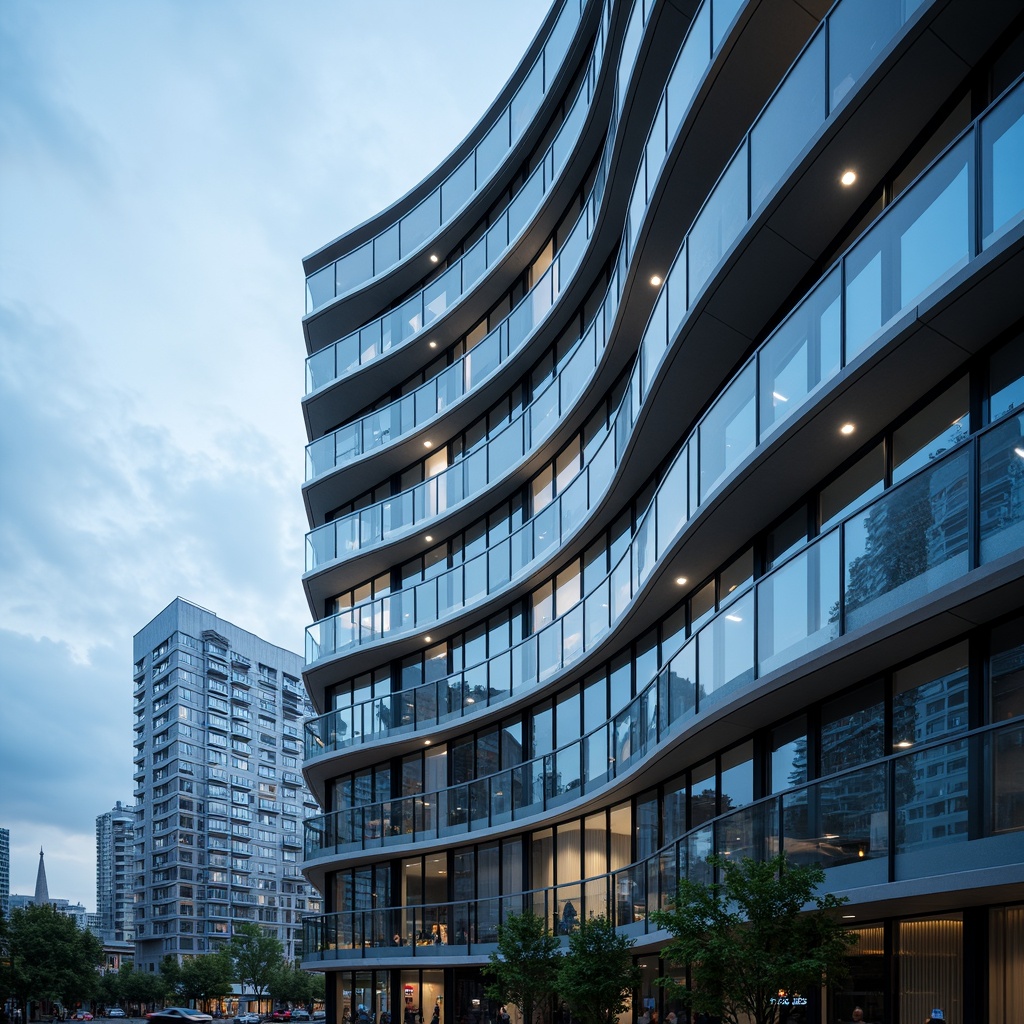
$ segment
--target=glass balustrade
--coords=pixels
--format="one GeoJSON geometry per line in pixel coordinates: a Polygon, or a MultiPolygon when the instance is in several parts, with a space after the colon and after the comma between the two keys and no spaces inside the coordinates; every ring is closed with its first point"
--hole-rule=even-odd
{"type": "MultiPolygon", "coordinates": [[[[403,433],[427,421],[473,384],[493,371],[495,364],[517,349],[509,340],[511,334],[525,341],[526,333],[516,330],[536,307],[527,299],[518,308],[524,310],[517,321],[512,315],[467,356],[468,364],[457,364],[422,389],[422,402],[418,405],[416,396],[407,396],[382,412],[311,443],[307,448],[307,479],[329,471],[373,446],[390,442],[396,428],[403,433]]],[[[417,520],[416,510],[447,505],[448,480],[435,479],[368,509],[328,523],[307,534],[306,557],[307,572],[372,543],[382,543],[387,533],[411,529],[417,520]],[[444,488],[444,495],[419,494],[420,490],[444,488]]],[[[680,120],[687,110],[702,72],[708,68],[713,53],[709,19],[701,16],[693,21],[677,59],[664,96],[671,94],[680,120]],[[684,95],[676,80],[684,80],[688,92],[684,95]]],[[[663,98],[646,146],[644,158],[636,179],[637,185],[651,183],[642,193],[649,199],[665,156],[665,144],[653,145],[651,139],[668,138],[667,99],[663,98]],[[658,168],[648,165],[652,156],[658,156],[658,168]]],[[[593,191],[576,229],[586,218],[588,238],[595,223],[615,134],[613,121],[593,191]]],[[[603,323],[606,328],[614,318],[621,286],[621,272],[613,277],[601,309],[588,331],[603,323]]],[[[504,430],[494,453],[500,465],[507,458],[523,458],[512,430],[504,430]]],[[[450,481],[452,491],[466,495],[465,479],[450,481]]],[[[538,401],[550,406],[555,393],[549,390],[538,401]]],[[[637,230],[627,225],[625,237],[635,241],[637,230]]],[[[470,475],[460,466],[453,466],[447,473],[470,475]]],[[[644,3],[636,3],[630,18],[637,19],[636,10],[645,11],[644,3]]],[[[574,250],[567,244],[559,255],[569,257],[574,250]]],[[[478,475],[482,460],[478,454],[474,472],[478,475]]],[[[579,367],[571,360],[569,369],[575,374],[579,367]]],[[[583,382],[576,384],[576,393],[582,392],[583,382]]],[[[714,5],[712,0],[704,0],[708,10],[714,5]]],[[[554,276],[559,267],[551,267],[548,272],[554,276]]],[[[647,363],[652,369],[657,363],[648,358],[647,363]]],[[[629,245],[620,250],[620,262],[629,245]]],[[[561,284],[565,271],[557,276],[561,284]]],[[[547,287],[542,280],[537,289],[547,287]]],[[[576,247],[582,248],[582,235],[576,247]]]]}
{"type": "MultiPolygon", "coordinates": [[[[981,485],[984,464],[974,453],[1001,447],[1003,458],[997,476],[1009,486],[1021,473],[1021,427],[1014,417],[1015,437],[1006,437],[1006,423],[999,423],[942,457],[821,537],[753,584],[689,637],[631,703],[594,731],[546,756],[452,789],[353,808],[307,820],[307,858],[341,850],[444,837],[538,813],[570,798],[587,794],[628,770],[703,711],[746,683],[775,671],[852,630],[899,613],[900,607],[966,572],[967,494],[981,485]]],[[[393,693],[362,704],[337,709],[306,724],[305,758],[482,708],[535,685],[547,665],[568,665],[585,650],[587,603],[570,626],[564,618],[543,632],[555,640],[549,645],[528,640],[484,671],[457,673],[427,687],[393,693]],[[510,687],[509,668],[525,662],[531,670],[510,687]]],[[[1004,530],[1018,537],[1024,499],[1018,499],[1004,530]]],[[[596,613],[603,628],[610,618],[602,603],[596,613]]],[[[604,584],[595,593],[606,596],[604,584]]]]}
{"type": "MultiPolygon", "coordinates": [[[[593,191],[575,225],[547,271],[514,311],[462,358],[414,392],[307,445],[306,474],[307,481],[415,431],[436,418],[513,356],[541,325],[581,263],[596,223],[616,135],[617,119],[612,119],[593,191]]],[[[320,387],[418,334],[432,319],[427,304],[439,315],[457,301],[517,236],[529,219],[524,213],[515,231],[493,226],[465,257],[422,293],[404,303],[401,307],[307,359],[307,388],[320,387]],[[475,278],[466,280],[467,259],[475,278]],[[472,256],[487,249],[487,257],[472,256]],[[497,231],[501,245],[492,241],[497,231]]],[[[637,21],[646,9],[648,17],[653,5],[636,2],[630,19],[637,21]]],[[[547,158],[530,178],[543,179],[547,158]]],[[[620,62],[619,74],[627,77],[633,67],[620,62]]],[[[552,153],[562,138],[561,133],[552,145],[552,153]]],[[[561,165],[547,177],[553,180],[561,165]]],[[[616,86],[624,89],[624,78],[616,86]]]]}
{"type": "MultiPolygon", "coordinates": [[[[846,270],[848,261],[858,261],[864,248],[894,252],[920,222],[958,238],[985,185],[1003,173],[987,165],[968,175],[963,167],[966,155],[976,153],[975,136],[993,116],[1010,131],[1024,119],[1024,88],[1021,84],[1004,97],[940,157],[897,202],[893,204],[783,322],[726,387],[679,452],[632,539],[629,567],[617,567],[597,590],[583,599],[581,649],[598,642],[647,578],[658,559],[674,543],[686,520],[685,509],[702,506],[818,388],[863,350],[863,332],[849,317],[839,321],[840,283],[845,280],[846,304],[864,296],[862,278],[846,270]],[[961,209],[949,206],[947,182],[963,176],[975,183],[971,191],[960,195],[961,209]],[[934,218],[934,203],[944,211],[941,220],[934,218]],[[1007,107],[1016,111],[1016,121],[1006,116],[1007,107]]],[[[607,437],[570,486],[550,506],[493,550],[426,583],[324,619],[307,629],[307,662],[359,645],[415,630],[503,587],[572,534],[606,490],[624,454],[632,426],[654,379],[650,364],[661,360],[673,333],[671,289],[664,290],[641,340],[640,355],[607,437]]],[[[846,524],[845,544],[850,552],[866,551],[880,527],[865,514],[846,524]]],[[[926,591],[963,570],[967,539],[963,534],[956,564],[943,560],[932,576],[914,585],[926,591]]],[[[935,495],[900,490],[904,505],[893,517],[928,516],[935,495]]],[[[949,266],[933,263],[931,283],[922,278],[913,287],[912,304],[949,277],[949,266]]],[[[943,501],[966,517],[966,495],[943,487],[943,501]]],[[[933,251],[945,251],[951,264],[962,265],[959,251],[935,237],[933,251]]],[[[587,369],[599,357],[598,333],[591,348],[581,349],[587,369]]],[[[527,440],[524,430],[506,454],[520,458],[527,440]]],[[[892,295],[891,281],[881,276],[876,279],[877,295],[892,295]]],[[[997,550],[1001,542],[982,531],[983,551],[997,550]]],[[[869,609],[894,598],[875,593],[868,602],[869,609]]],[[[988,507],[999,508],[1000,496],[987,488],[988,507]]],[[[871,611],[851,608],[853,626],[871,611]]],[[[1018,209],[1024,210],[1024,183],[1018,182],[1018,209]]],[[[981,149],[981,163],[991,161],[990,151],[981,149]]],[[[852,560],[846,575],[856,571],[852,560]]],[[[571,624],[567,636],[576,637],[571,624]]]]}
{"type": "MultiPolygon", "coordinates": [[[[723,231],[723,216],[731,225],[736,220],[728,211],[751,208],[751,184],[749,178],[748,147],[771,146],[761,129],[762,123],[771,124],[779,115],[779,108],[793,92],[786,87],[791,77],[803,83],[810,69],[823,81],[827,71],[822,62],[825,50],[817,43],[818,33],[831,32],[831,19],[844,9],[866,0],[843,0],[818,29],[744,140],[687,234],[669,272],[663,294],[646,329],[624,406],[626,415],[618,420],[619,448],[624,448],[656,369],[670,341],[682,323],[712,269],[736,236],[723,231]],[[710,256],[706,239],[713,236],[710,256]],[[715,232],[709,234],[710,223],[717,225],[715,232]],[[656,329],[665,320],[666,330],[656,329]]],[[[449,489],[459,502],[470,495],[466,480],[476,475],[480,490],[492,480],[486,473],[484,451],[478,451],[473,457],[408,492],[320,527],[307,537],[307,567],[322,555],[329,561],[369,545],[385,543],[388,535],[408,531],[428,516],[450,507],[449,489]],[[467,465],[475,457],[475,465],[467,465]]],[[[1000,198],[990,219],[998,222],[997,229],[1015,223],[1014,200],[1012,172],[1000,169],[1017,155],[1021,144],[1019,130],[1013,127],[1018,119],[1003,115],[997,128],[989,128],[993,141],[987,148],[988,193],[998,191],[1000,198]]],[[[683,105],[673,81],[678,73],[685,82],[692,82],[695,76],[683,67],[685,56],[700,61],[701,45],[691,45],[691,35],[709,30],[706,18],[696,17],[682,48],[657,113],[634,188],[635,192],[654,177],[646,166],[647,155],[664,153],[660,146],[651,147],[651,140],[662,134],[669,139],[678,127],[660,123],[670,110],[683,105]]],[[[882,294],[881,275],[854,274],[846,310],[872,310],[871,298],[866,291],[870,284],[878,297],[882,294]]],[[[828,357],[829,329],[835,332],[834,318],[824,311],[817,337],[804,339],[805,359],[823,351],[828,357]]],[[[919,239],[945,226],[932,203],[925,203],[926,214],[914,220],[915,231],[909,233],[912,239],[919,239]]],[[[846,326],[849,337],[848,347],[865,345],[869,336],[861,322],[866,314],[857,312],[846,326]]],[[[337,457],[329,438],[320,439],[331,451],[317,452],[313,459],[322,456],[322,469],[311,465],[310,447],[307,451],[307,473],[322,472],[334,467],[337,457]]],[[[774,406],[790,404],[788,408],[760,422],[779,423],[799,405],[780,390],[773,391],[774,406]]],[[[856,254],[848,254],[851,275],[873,243],[881,241],[869,231],[856,254]]],[[[803,386],[808,397],[833,363],[817,366],[818,382],[803,386]]],[[[792,366],[794,379],[799,369],[800,352],[794,352],[780,369],[792,366]]],[[[901,209],[905,219],[914,219],[906,195],[892,209],[901,209]]],[[[919,273],[916,282],[917,287],[932,288],[939,282],[919,273]]],[[[950,188],[941,190],[941,212],[950,206],[950,188]]],[[[958,266],[963,258],[955,244],[950,248],[958,266]]],[[[891,312],[884,324],[879,315],[876,335],[896,314],[891,312]]],[[[933,189],[943,178],[937,173],[929,176],[933,189]]],[[[635,238],[636,233],[627,222],[625,239],[635,238]]],[[[914,188],[917,203],[922,203],[926,193],[914,188]]],[[[928,259],[927,266],[934,268],[942,260],[928,259]]],[[[892,291],[886,291],[886,303],[893,305],[892,291]]],[[[514,437],[505,437],[503,443],[514,445],[514,437]]],[[[945,277],[956,270],[947,267],[942,272],[945,277]]],[[[596,185],[591,200],[599,199],[596,185]]],[[[762,181],[761,192],[767,195],[767,188],[762,181]]],[[[881,308],[882,298],[875,298],[876,305],[881,308]]],[[[793,142],[797,153],[803,146],[793,142]]],[[[950,165],[957,164],[949,152],[950,165]]],[[[896,19],[898,28],[905,19],[896,19]]],[[[733,427],[742,431],[742,422],[733,427]]]]}
{"type": "Polygon", "coordinates": [[[335,381],[384,354],[413,340],[458,302],[509,249],[532,221],[543,200],[557,181],[581,134],[594,94],[604,51],[605,38],[603,27],[597,37],[591,63],[594,73],[586,76],[573,103],[548,150],[506,209],[470,249],[437,278],[396,308],[306,358],[306,395],[335,381]]]}
{"type": "MultiPolygon", "coordinates": [[[[585,0],[566,0],[537,59],[510,101],[475,148],[444,181],[407,213],[372,238],[306,278],[306,309],[308,313],[370,281],[417,251],[454,217],[493,176],[534,118],[562,66],[582,17],[585,0]]],[[[607,5],[601,28],[607,32],[607,5]]]]}
{"type": "Polygon", "coordinates": [[[1019,721],[983,727],[949,741],[922,745],[726,812],[675,839],[649,858],[615,871],[554,887],[477,900],[355,910],[306,917],[303,922],[305,959],[464,955],[470,946],[496,944],[498,924],[531,908],[557,936],[571,934],[580,920],[603,915],[625,934],[656,932],[650,911],[665,908],[674,897],[678,878],[711,883],[716,875],[708,860],[713,855],[764,860],[782,851],[792,863],[822,866],[828,891],[872,885],[934,873],[936,862],[947,863],[952,847],[975,842],[1024,828],[1019,805],[1005,799],[1005,772],[1020,772],[1024,727],[1019,721]],[[945,826],[940,840],[913,825],[925,815],[945,826]],[[977,813],[967,809],[966,791],[978,793],[977,813]],[[930,774],[942,774],[942,793],[925,781],[930,774]],[[974,812],[979,818],[969,834],[968,817],[974,812]]]}

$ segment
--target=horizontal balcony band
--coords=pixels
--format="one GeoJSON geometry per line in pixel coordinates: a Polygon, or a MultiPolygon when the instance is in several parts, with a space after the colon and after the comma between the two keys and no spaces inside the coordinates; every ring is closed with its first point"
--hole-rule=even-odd
{"type": "MultiPolygon", "coordinates": [[[[403,464],[414,451],[415,436],[443,419],[448,422],[462,407],[480,409],[479,395],[497,396],[503,372],[535,357],[539,345],[550,344],[563,328],[570,308],[580,303],[595,269],[604,265],[614,237],[607,228],[618,222],[609,217],[607,184],[628,147],[641,146],[632,118],[620,134],[618,121],[612,117],[595,183],[574,228],[540,281],[506,318],[466,356],[413,396],[407,396],[388,408],[368,415],[357,430],[350,424],[307,445],[307,482],[303,489],[310,523],[322,520],[329,508],[393,471],[392,463],[403,464]],[[371,444],[364,444],[368,430],[371,444]]],[[[669,5],[659,4],[648,26],[651,48],[642,51],[649,66],[671,58],[672,20],[665,24],[666,11],[678,16],[669,5]],[[664,53],[652,53],[658,46],[664,53]]],[[[642,94],[646,79],[637,83],[628,77],[633,67],[620,62],[619,70],[627,79],[615,82],[618,94],[628,93],[631,108],[645,107],[642,94]]],[[[623,197],[612,195],[612,204],[621,203],[623,197]]],[[[644,10],[644,4],[638,0],[633,10],[644,10]]],[[[401,346],[390,351],[397,356],[402,350],[401,346]]]]}
{"type": "Polygon", "coordinates": [[[597,91],[597,78],[606,51],[603,36],[599,35],[587,74],[564,121],[546,153],[506,209],[471,248],[446,269],[443,274],[397,308],[307,357],[305,410],[308,424],[314,415],[309,411],[318,394],[367,363],[421,337],[512,248],[524,233],[561,177],[581,136],[597,91]]]}
{"type": "Polygon", "coordinates": [[[614,871],[561,885],[478,900],[444,902],[427,906],[396,906],[313,915],[303,919],[304,960],[307,964],[336,959],[435,957],[453,945],[452,953],[483,952],[473,946],[496,947],[498,926],[510,915],[531,911],[541,917],[555,935],[569,936],[582,920],[603,915],[622,933],[638,940],[657,931],[650,912],[668,907],[682,878],[711,883],[717,878],[709,856],[765,860],[781,852],[793,863],[818,865],[825,870],[825,890],[846,894],[857,907],[859,894],[885,886],[910,889],[917,878],[955,872],[961,892],[972,887],[1017,891],[1024,880],[1021,821],[1003,794],[1002,776],[1016,769],[1024,742],[1024,724],[1017,720],[972,730],[853,768],[723,813],[687,831],[652,856],[614,871]],[[943,819],[951,826],[944,841],[915,835],[908,812],[930,802],[923,777],[928,766],[943,767],[946,786],[943,819]],[[955,854],[955,871],[938,869],[955,854]],[[983,794],[969,805],[967,792],[983,794]]]}
{"type": "MultiPolygon", "coordinates": [[[[369,239],[333,259],[331,263],[306,274],[306,307],[307,315],[373,280],[424,249],[438,232],[451,222],[502,168],[550,94],[580,28],[586,26],[586,0],[565,0],[540,50],[522,79],[515,92],[475,147],[444,180],[415,205],[369,239]]],[[[325,248],[329,250],[343,246],[346,239],[363,234],[358,227],[325,248]]],[[[389,209],[403,210],[409,200],[405,196],[389,209]]],[[[387,217],[387,210],[373,218],[378,222],[387,217]]],[[[304,261],[307,266],[315,260],[315,254],[304,261]]],[[[479,124],[470,135],[482,132],[479,124]]]]}
{"type": "MultiPolygon", "coordinates": [[[[600,790],[683,729],[742,686],[756,695],[757,679],[774,679],[851,633],[860,633],[880,619],[896,622],[904,607],[968,577],[969,573],[1019,558],[1024,545],[1024,502],[1011,497],[1024,431],[1013,415],[982,432],[850,516],[733,597],[711,619],[697,624],[677,651],[625,709],[580,740],[532,762],[445,791],[341,812],[314,821],[335,821],[335,835],[349,835],[358,849],[386,845],[392,833],[359,828],[365,820],[396,821],[406,841],[440,838],[531,816],[600,790]],[[912,567],[904,557],[909,550],[925,551],[912,567]],[[629,748],[626,756],[614,744],[625,735],[629,748]],[[558,788],[536,780],[564,778],[558,788]],[[458,819],[438,809],[466,810],[458,819]],[[976,538],[977,556],[971,556],[971,538],[976,538]],[[420,806],[424,800],[435,809],[428,814],[420,806]],[[529,796],[517,805],[513,792],[529,796]]],[[[417,725],[452,722],[537,687],[565,657],[540,645],[520,647],[499,658],[426,687],[402,691],[330,712],[306,724],[306,776],[316,793],[333,767],[332,754],[385,737],[396,739],[416,733],[417,725]]],[[[568,646],[581,644],[580,635],[567,636],[564,625],[554,638],[568,646]]],[[[586,638],[588,604],[573,626],[586,638]]],[[[596,594],[614,604],[616,592],[604,585],[596,594]]]]}
{"type": "MultiPolygon", "coordinates": [[[[684,123],[692,131],[691,114],[698,99],[702,110],[710,106],[706,92],[700,88],[703,77],[711,71],[723,37],[711,34],[711,18],[697,16],[677,56],[673,76],[661,98],[658,116],[648,135],[628,212],[625,237],[627,253],[633,251],[645,218],[651,216],[651,205],[660,184],[667,157],[665,138],[672,138],[673,130],[666,122],[667,98],[671,94],[674,103],[681,105],[674,131],[678,133],[684,123]],[[690,90],[685,95],[672,83],[677,75],[690,90]]],[[[324,551],[328,562],[360,551],[378,534],[380,543],[389,543],[393,536],[418,524],[415,512],[418,496],[422,498],[423,518],[427,516],[426,509],[439,503],[430,499],[429,492],[439,489],[445,482],[436,478],[395,497],[317,528],[307,537],[307,571],[324,562],[324,551]],[[403,502],[407,504],[411,519],[407,525],[402,517],[394,523],[394,511],[400,515],[403,502]],[[339,529],[345,531],[347,540],[341,544],[330,542],[339,529]],[[368,522],[375,516],[382,524],[376,532],[368,522]],[[393,535],[385,541],[384,532],[393,535]]],[[[465,476],[479,475],[479,468],[468,469],[460,464],[451,467],[441,476],[450,477],[458,493],[465,493],[465,476]]],[[[593,217],[596,221],[604,195],[604,175],[600,174],[587,209],[596,210],[593,217]]],[[[510,437],[504,436],[501,443],[501,468],[508,468],[507,450],[510,437]]],[[[501,336],[495,339],[496,355],[500,358],[505,350],[513,347],[501,336]]],[[[785,27],[790,46],[803,37],[794,26],[785,27]]],[[[551,388],[533,403],[542,408],[550,404],[551,388]]],[[[338,458],[333,448],[324,463],[324,470],[331,469],[338,458]]],[[[552,308],[552,297],[546,293],[540,308],[546,313],[552,308]]],[[[329,442],[329,437],[312,443],[309,450],[329,442]]],[[[487,359],[484,376],[491,372],[494,359],[487,359]]],[[[529,297],[519,308],[532,313],[529,297]]],[[[711,0],[707,0],[700,10],[711,10],[711,0]]],[[[494,487],[493,474],[488,474],[487,486],[494,487]]],[[[315,522],[318,513],[311,508],[310,519],[315,522]]],[[[502,431],[506,435],[514,429],[514,423],[502,431]]],[[[673,201],[673,209],[677,214],[681,204],[673,201]]],[[[606,152],[606,167],[614,132],[606,152]]],[[[474,455],[478,462],[484,459],[479,451],[474,455]]],[[[320,498],[318,507],[329,503],[320,498]]],[[[564,410],[559,410],[559,418],[564,420],[564,410]]],[[[549,273],[557,273],[558,267],[554,266],[549,273]]],[[[312,500],[307,490],[307,504],[312,500]]]]}
{"type": "MultiPolygon", "coordinates": [[[[992,164],[993,143],[984,155],[974,155],[978,126],[991,116],[990,138],[1012,138],[1024,119],[1024,87],[1018,87],[981,118],[878,220],[798,306],[733,379],[695,429],[669,469],[652,506],[661,500],[668,481],[686,477],[689,462],[695,465],[676,531],[772,437],[777,427],[807,405],[826,383],[835,379],[889,327],[961,269],[984,253],[983,244],[1005,243],[1024,220],[1024,190],[1011,184],[1009,166],[992,164]],[[922,260],[926,269],[914,281],[923,291],[899,294],[889,286],[893,272],[898,273],[901,259],[922,260]],[[1003,209],[1004,219],[981,236],[973,223],[974,206],[1003,209]],[[887,274],[852,273],[851,267],[875,265],[874,252],[886,253],[887,274]],[[877,309],[878,321],[864,321],[861,309],[877,309]],[[1007,196],[996,203],[985,192],[993,187],[1007,196]],[[792,362],[802,343],[802,362],[792,362]],[[923,229],[929,231],[921,253],[923,229]],[[817,343],[813,351],[806,338],[817,343]]],[[[584,472],[588,477],[594,465],[602,466],[606,482],[626,451],[627,433],[619,425],[636,423],[635,391],[640,407],[650,393],[659,363],[676,331],[668,302],[662,316],[654,315],[641,343],[641,355],[652,354],[647,365],[642,357],[634,371],[635,387],[628,387],[608,437],[584,472]]],[[[347,613],[353,643],[376,643],[390,627],[395,606],[405,623],[406,601],[415,613],[415,587],[411,602],[406,591],[347,613]]],[[[434,580],[435,598],[430,610],[435,618],[443,618],[434,580]]],[[[680,507],[678,493],[665,498],[667,507],[680,507]]],[[[634,535],[633,547],[645,528],[642,522],[634,535]]],[[[422,629],[425,623],[415,620],[409,629],[422,629]]]]}

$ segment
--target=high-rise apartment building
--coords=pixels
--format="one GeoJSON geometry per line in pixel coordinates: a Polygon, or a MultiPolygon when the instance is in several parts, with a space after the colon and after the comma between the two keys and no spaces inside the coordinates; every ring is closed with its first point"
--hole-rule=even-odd
{"type": "Polygon", "coordinates": [[[306,808],[315,807],[300,775],[302,724],[309,708],[300,683],[302,659],[218,617],[213,613],[178,597],[134,636],[135,776],[136,811],[133,864],[135,963],[139,969],[154,971],[163,957],[208,952],[229,940],[235,923],[256,922],[279,936],[290,959],[299,953],[301,914],[319,908],[319,896],[300,874],[302,823],[306,808]]]}
{"type": "Polygon", "coordinates": [[[632,1006],[680,1011],[656,980],[687,973],[657,957],[667,938],[650,916],[672,898],[678,877],[713,878],[709,856],[765,858],[777,852],[823,866],[828,890],[848,897],[852,973],[838,991],[800,993],[791,1020],[847,1022],[859,1005],[866,1020],[917,1024],[940,1006],[949,1021],[1024,1021],[1024,485],[1024,21],[1019,3],[994,0],[557,0],[525,58],[489,111],[445,162],[395,204],[307,258],[307,595],[314,622],[307,631],[305,682],[320,715],[307,725],[304,772],[324,811],[305,825],[305,873],[325,893],[324,913],[306,919],[304,963],[327,972],[331,1018],[356,1004],[457,1024],[494,1021],[481,975],[505,916],[531,908],[564,937],[583,919],[605,914],[634,944],[643,979],[632,1006]]]}
{"type": "Polygon", "coordinates": [[[115,807],[96,817],[96,861],[97,879],[96,902],[100,936],[104,942],[134,942],[133,916],[135,868],[135,808],[117,801],[115,807]]]}
{"type": "Polygon", "coordinates": [[[0,827],[0,912],[6,920],[10,914],[10,834],[8,829],[0,827]]]}

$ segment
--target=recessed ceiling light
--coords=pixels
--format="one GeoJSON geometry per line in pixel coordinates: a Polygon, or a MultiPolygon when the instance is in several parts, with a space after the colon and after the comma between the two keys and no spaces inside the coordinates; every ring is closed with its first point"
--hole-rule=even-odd
{"type": "Polygon", "coordinates": [[[847,169],[840,177],[840,181],[843,186],[848,187],[855,183],[857,176],[856,172],[851,169],[847,169]]]}
{"type": "Polygon", "coordinates": [[[431,254],[430,256],[430,260],[432,263],[436,263],[439,261],[439,257],[435,254],[431,254]]]}
{"type": "Polygon", "coordinates": [[[662,282],[662,278],[658,275],[652,275],[650,279],[650,284],[655,287],[660,286],[662,282]]]}
{"type": "Polygon", "coordinates": [[[675,582],[676,584],[681,586],[686,584],[687,578],[683,576],[678,576],[680,577],[676,577],[675,582]]]}
{"type": "Polygon", "coordinates": [[[433,541],[433,539],[432,535],[425,535],[425,539],[428,543],[433,541]]]}
{"type": "Polygon", "coordinates": [[[730,614],[726,616],[727,620],[738,623],[743,621],[741,616],[739,616],[734,614],[730,614]]]}
{"type": "Polygon", "coordinates": [[[854,424],[849,422],[842,425],[840,429],[840,433],[847,436],[852,434],[855,430],[854,424]]]}
{"type": "Polygon", "coordinates": [[[903,740],[898,742],[894,745],[899,749],[908,749],[913,745],[911,741],[903,740]]]}
{"type": "Polygon", "coordinates": [[[423,446],[428,449],[432,447],[432,442],[428,440],[423,441],[423,446]]]}
{"type": "Polygon", "coordinates": [[[431,636],[427,635],[424,638],[426,642],[431,642],[431,636]]]}
{"type": "Polygon", "coordinates": [[[780,402],[788,402],[788,398],[776,391],[773,391],[772,394],[773,398],[780,402]]]}
{"type": "Polygon", "coordinates": [[[848,914],[846,915],[842,915],[842,919],[847,920],[851,920],[856,918],[856,914],[848,914]]]}
{"type": "Polygon", "coordinates": [[[1014,450],[1015,454],[1024,459],[1024,448],[1020,447],[1015,447],[1014,450]]]}

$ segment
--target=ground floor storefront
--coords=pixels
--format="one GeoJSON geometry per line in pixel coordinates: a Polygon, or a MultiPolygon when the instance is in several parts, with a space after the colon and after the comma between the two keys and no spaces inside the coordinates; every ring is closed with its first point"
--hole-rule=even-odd
{"type": "MultiPolygon", "coordinates": [[[[969,907],[937,914],[892,917],[861,923],[855,906],[848,909],[856,942],[851,948],[849,976],[835,991],[800,994],[788,1008],[788,1024],[836,1024],[860,1019],[875,1024],[920,1024],[938,1007],[951,1024],[1007,1024],[1024,1020],[1024,903],[969,907]]],[[[376,1024],[422,1024],[496,1024],[501,1003],[486,997],[481,957],[472,957],[472,964],[454,963],[453,950],[445,944],[431,944],[422,948],[396,947],[390,966],[355,970],[331,970],[327,977],[327,1019],[342,1024],[359,1019],[361,1009],[376,1024]]],[[[686,1019],[682,1004],[660,983],[666,975],[685,985],[686,973],[668,966],[653,948],[637,958],[643,981],[622,1024],[635,1024],[645,1013],[652,1024],[674,1012],[680,1023],[686,1019]]],[[[567,1009],[556,1009],[553,1024],[572,1024],[567,1009]]],[[[514,1024],[521,1024],[514,1007],[508,1006],[514,1024]]]]}

